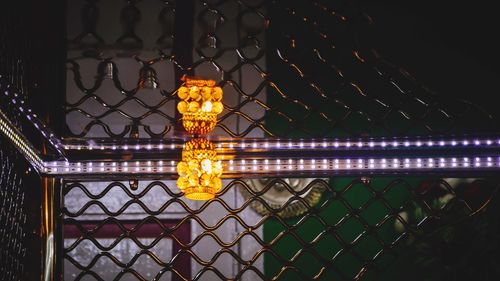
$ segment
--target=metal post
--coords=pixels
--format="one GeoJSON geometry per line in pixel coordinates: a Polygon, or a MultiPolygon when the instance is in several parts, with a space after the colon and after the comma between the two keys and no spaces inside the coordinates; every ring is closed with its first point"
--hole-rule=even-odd
{"type": "Polygon", "coordinates": [[[62,179],[44,177],[42,180],[43,195],[42,193],[42,233],[42,252],[43,256],[42,263],[42,281],[48,281],[63,280],[62,275],[63,248],[62,215],[61,209],[62,207],[62,179]]]}

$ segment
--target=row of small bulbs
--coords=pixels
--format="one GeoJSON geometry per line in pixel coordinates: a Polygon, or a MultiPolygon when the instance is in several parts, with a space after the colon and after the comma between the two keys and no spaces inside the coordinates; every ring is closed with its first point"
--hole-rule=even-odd
{"type": "MultiPolygon", "coordinates": [[[[363,158],[353,159],[349,158],[327,159],[256,159],[226,160],[222,161],[222,165],[226,171],[233,173],[254,172],[265,173],[285,171],[310,171],[314,172],[342,170],[345,171],[368,170],[398,170],[405,169],[409,170],[430,169],[452,169],[456,168],[465,169],[490,168],[500,168],[500,157],[494,156],[488,157],[444,157],[422,158],[363,158]]],[[[176,168],[178,161],[142,161],[120,162],[64,162],[64,161],[45,163],[45,172],[52,174],[79,173],[114,172],[125,173],[156,173],[175,174],[176,168]]]]}
{"type": "MultiPolygon", "coordinates": [[[[214,146],[219,149],[301,149],[305,148],[318,149],[331,149],[382,148],[389,148],[430,147],[453,147],[460,146],[464,147],[473,146],[495,146],[500,145],[500,140],[494,141],[490,139],[476,139],[470,140],[463,140],[419,141],[394,141],[390,142],[384,141],[361,141],[357,142],[341,141],[322,141],[314,142],[292,141],[272,141],[272,140],[248,142],[243,141],[239,142],[215,141],[214,146]]],[[[67,150],[140,150],[147,150],[180,149],[184,148],[184,144],[176,143],[165,144],[164,142],[159,144],[125,144],[121,145],[111,144],[95,145],[91,144],[83,145],[70,145],[68,144],[63,147],[67,150]]]]}

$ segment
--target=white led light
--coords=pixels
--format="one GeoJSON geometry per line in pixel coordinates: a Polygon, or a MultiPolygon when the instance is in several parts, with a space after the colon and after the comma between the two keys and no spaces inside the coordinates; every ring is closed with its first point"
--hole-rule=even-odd
{"type": "Polygon", "coordinates": [[[369,146],[372,147],[374,147],[374,142],[369,142],[369,146]]]}
{"type": "Polygon", "coordinates": [[[395,140],[392,144],[393,147],[397,147],[398,146],[398,142],[396,141],[395,140]]]}
{"type": "Polygon", "coordinates": [[[162,150],[164,147],[164,145],[163,144],[159,144],[158,147],[158,149],[162,150]]]}
{"type": "MultiPolygon", "coordinates": [[[[151,150],[152,149],[152,145],[150,144],[148,144],[146,148],[148,149],[146,150],[151,150]]],[[[173,147],[173,144],[172,145],[173,147]]]]}
{"type": "Polygon", "coordinates": [[[362,142],[358,142],[358,147],[361,147],[359,148],[363,147],[363,143],[362,142]]]}
{"type": "Polygon", "coordinates": [[[128,150],[128,145],[124,145],[123,148],[123,150],[128,150]]]}
{"type": "Polygon", "coordinates": [[[470,143],[466,140],[465,140],[461,143],[465,146],[466,146],[470,143]]]}
{"type": "Polygon", "coordinates": [[[429,146],[433,146],[435,144],[431,141],[430,141],[426,144],[429,146]]]}
{"type": "Polygon", "coordinates": [[[323,142],[322,144],[323,148],[326,148],[327,146],[327,142],[323,142]]]}
{"type": "Polygon", "coordinates": [[[479,140],[475,140],[474,143],[476,145],[480,145],[480,141],[479,140]]]}
{"type": "Polygon", "coordinates": [[[417,141],[416,144],[416,146],[420,147],[422,144],[420,141],[417,141]]]}
{"type": "Polygon", "coordinates": [[[334,147],[337,147],[335,148],[339,147],[339,143],[338,142],[334,142],[334,147]]]}
{"type": "Polygon", "coordinates": [[[137,144],[135,147],[136,150],[140,150],[140,145],[137,144]]]}
{"type": "Polygon", "coordinates": [[[457,143],[454,139],[452,142],[451,140],[451,145],[454,146],[458,145],[457,144],[457,143]]]}
{"type": "Polygon", "coordinates": [[[405,147],[407,147],[411,144],[407,141],[405,141],[404,144],[405,147]]]}
{"type": "Polygon", "coordinates": [[[116,150],[116,146],[114,144],[112,147],[112,150],[116,150]]]}
{"type": "Polygon", "coordinates": [[[440,146],[444,146],[445,144],[445,142],[444,141],[440,141],[439,144],[440,146]]]}
{"type": "Polygon", "coordinates": [[[348,141],[346,144],[346,147],[350,147],[351,145],[350,141],[349,143],[348,141]]]}
{"type": "Polygon", "coordinates": [[[492,143],[492,141],[491,140],[487,140],[486,143],[487,145],[491,145],[492,143]]]}

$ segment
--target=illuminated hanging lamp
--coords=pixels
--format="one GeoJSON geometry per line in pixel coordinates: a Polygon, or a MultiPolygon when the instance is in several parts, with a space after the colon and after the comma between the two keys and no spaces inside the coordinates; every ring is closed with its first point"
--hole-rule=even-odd
{"type": "Polygon", "coordinates": [[[180,101],[177,106],[178,111],[183,115],[182,120],[183,126],[188,133],[195,135],[205,135],[213,130],[217,122],[217,115],[223,111],[223,105],[221,102],[223,94],[221,87],[215,86],[215,81],[198,79],[184,76],[182,79],[185,83],[177,91],[180,101]]]}
{"type": "Polygon", "coordinates": [[[193,200],[208,200],[214,198],[216,193],[222,188],[221,173],[222,175],[222,165],[221,161],[217,160],[217,154],[213,144],[205,138],[197,138],[187,142],[182,152],[182,161],[179,162],[177,166],[177,170],[179,177],[177,181],[177,185],[180,190],[185,193],[185,198],[193,200]]]}

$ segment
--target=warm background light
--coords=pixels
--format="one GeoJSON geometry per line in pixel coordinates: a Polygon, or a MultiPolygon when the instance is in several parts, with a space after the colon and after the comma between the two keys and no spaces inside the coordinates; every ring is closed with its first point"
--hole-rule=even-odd
{"type": "Polygon", "coordinates": [[[186,83],[178,89],[177,93],[181,101],[178,103],[177,108],[179,112],[183,115],[182,119],[183,125],[186,131],[191,134],[203,135],[208,133],[213,130],[217,122],[217,115],[223,111],[223,104],[221,103],[223,92],[221,88],[215,85],[215,81],[211,80],[206,80],[184,77],[183,80],[186,83]]]}

